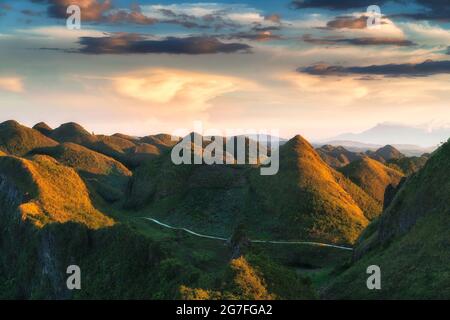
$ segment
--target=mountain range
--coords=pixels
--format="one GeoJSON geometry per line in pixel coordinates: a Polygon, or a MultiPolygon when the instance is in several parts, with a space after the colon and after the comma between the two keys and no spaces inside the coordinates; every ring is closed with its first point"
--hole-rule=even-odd
{"type": "MultiPolygon", "coordinates": [[[[429,128],[425,126],[421,127],[419,126],[415,127],[391,123],[381,123],[372,128],[359,133],[346,133],[321,141],[321,143],[329,143],[331,141],[347,141],[367,144],[384,145],[388,144],[397,145],[404,145],[419,146],[422,148],[434,148],[447,140],[450,135],[450,126],[444,126],[433,128],[429,128]]],[[[405,146],[405,149],[411,147],[405,146]]]]}
{"type": "Polygon", "coordinates": [[[448,297],[448,256],[440,252],[448,242],[449,212],[449,150],[447,142],[432,153],[410,158],[390,144],[373,151],[357,152],[329,145],[316,148],[299,134],[279,146],[280,166],[278,175],[260,176],[260,168],[264,163],[241,165],[174,165],[170,153],[176,142],[167,134],[135,137],[120,133],[109,136],[91,134],[77,123],[68,123],[54,129],[42,122],[29,129],[13,120],[0,123],[0,298],[17,299],[268,299],[448,297]],[[371,292],[365,287],[366,267],[368,262],[386,267],[386,290],[371,292]],[[66,266],[77,263],[83,270],[83,291],[68,291],[65,285],[66,266]],[[164,229],[143,217],[157,219],[169,225],[215,236],[205,240],[180,230],[164,229]],[[271,244],[287,242],[327,244],[316,245],[271,244]],[[409,263],[417,268],[404,273],[409,263]],[[223,246],[220,239],[228,239],[223,246]]]}

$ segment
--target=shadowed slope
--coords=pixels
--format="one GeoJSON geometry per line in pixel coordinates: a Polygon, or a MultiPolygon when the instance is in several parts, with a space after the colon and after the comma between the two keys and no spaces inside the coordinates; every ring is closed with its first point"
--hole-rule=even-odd
{"type": "Polygon", "coordinates": [[[326,163],[330,166],[334,168],[339,168],[348,164],[354,161],[361,159],[362,155],[361,153],[352,152],[348,150],[341,146],[336,147],[329,145],[325,145],[316,149],[316,151],[326,163]]]}
{"type": "Polygon", "coordinates": [[[29,220],[39,227],[55,222],[61,223],[70,222],[80,223],[94,229],[113,225],[113,220],[107,217],[93,207],[85,184],[74,170],[60,164],[51,157],[38,155],[28,159],[6,156],[0,158],[0,178],[3,186],[9,185],[21,195],[22,199],[19,210],[23,220],[29,220]]]}
{"type": "Polygon", "coordinates": [[[38,123],[32,127],[34,129],[40,132],[46,136],[49,136],[51,133],[53,129],[44,122],[40,122],[38,123]]]}
{"type": "Polygon", "coordinates": [[[419,157],[406,157],[398,159],[393,159],[387,162],[387,166],[388,166],[403,173],[408,176],[418,171],[425,166],[425,165],[429,158],[429,155],[423,155],[419,157]]]}
{"type": "Polygon", "coordinates": [[[359,186],[382,205],[384,201],[385,190],[391,184],[394,186],[398,185],[403,176],[401,172],[390,168],[377,161],[367,157],[354,162],[340,169],[341,172],[359,186]]]}
{"type": "Polygon", "coordinates": [[[367,299],[371,298],[406,299],[447,299],[450,295],[450,253],[448,249],[450,238],[449,234],[450,226],[450,143],[448,142],[434,153],[423,169],[412,176],[405,182],[389,206],[377,222],[370,225],[361,238],[355,253],[355,261],[353,265],[339,275],[325,292],[327,298],[360,298],[367,299]],[[367,290],[365,283],[367,276],[364,270],[370,265],[379,265],[382,271],[382,290],[367,290]]]}
{"type": "Polygon", "coordinates": [[[0,150],[12,155],[22,156],[24,155],[33,149],[39,147],[45,147],[57,145],[57,142],[45,136],[38,131],[21,125],[15,121],[7,121],[0,124],[0,150]]]}
{"type": "Polygon", "coordinates": [[[33,153],[49,155],[57,160],[61,163],[77,170],[87,183],[92,184],[95,190],[106,200],[112,201],[121,199],[124,195],[123,193],[132,174],[124,165],[117,161],[100,153],[98,153],[82,146],[72,143],[64,143],[54,147],[34,149],[33,153]]]}
{"type": "Polygon", "coordinates": [[[150,139],[155,144],[145,143],[126,135],[116,134],[112,136],[90,134],[81,126],[75,123],[67,123],[62,125],[58,128],[52,131],[51,137],[60,142],[72,142],[78,144],[105,155],[113,158],[130,168],[134,168],[149,160],[159,156],[164,152],[168,150],[169,146],[165,145],[162,137],[151,139],[152,136],[146,137],[146,141],[150,142],[150,139]]]}
{"type": "Polygon", "coordinates": [[[382,163],[385,163],[391,160],[397,159],[401,159],[405,157],[401,152],[394,147],[390,145],[387,145],[375,151],[368,151],[367,150],[366,155],[373,159],[382,163]]]}

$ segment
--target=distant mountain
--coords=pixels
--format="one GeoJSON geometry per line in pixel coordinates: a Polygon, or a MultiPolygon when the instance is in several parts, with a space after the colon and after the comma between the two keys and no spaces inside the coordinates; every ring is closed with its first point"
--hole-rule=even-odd
{"type": "Polygon", "coordinates": [[[373,222],[362,235],[358,242],[353,264],[343,270],[325,291],[325,297],[330,298],[376,299],[447,299],[450,295],[450,275],[449,271],[450,251],[445,249],[449,240],[450,212],[450,142],[447,142],[432,155],[424,168],[408,179],[397,192],[393,200],[378,221],[373,222]],[[381,268],[382,290],[368,290],[365,284],[367,277],[366,270],[369,265],[377,265],[381,268]]]}
{"type": "Polygon", "coordinates": [[[316,151],[327,164],[334,168],[339,168],[347,165],[352,162],[362,158],[365,154],[350,151],[341,146],[324,145],[324,146],[317,148],[316,147],[316,151]]]}
{"type": "MultiPolygon", "coordinates": [[[[341,146],[345,148],[349,151],[359,153],[363,153],[369,151],[375,151],[383,147],[383,145],[375,144],[368,144],[360,142],[355,141],[341,140],[333,140],[331,141],[325,141],[322,143],[312,143],[317,148],[323,146],[324,144],[334,146],[336,147],[341,146]]],[[[394,147],[406,156],[421,156],[422,154],[429,153],[433,152],[437,147],[421,147],[416,145],[402,144],[392,144],[393,148],[394,147]]]]}
{"type": "Polygon", "coordinates": [[[359,133],[350,133],[342,134],[326,140],[329,141],[340,140],[358,141],[363,143],[383,145],[390,144],[403,144],[418,145],[422,147],[431,147],[436,146],[445,141],[450,137],[450,127],[445,127],[433,129],[429,129],[396,124],[384,123],[376,125],[375,127],[359,133]]]}
{"type": "Polygon", "coordinates": [[[373,152],[371,151],[367,151],[366,154],[373,159],[379,161],[383,163],[386,163],[387,161],[400,159],[406,157],[401,152],[394,147],[390,145],[387,145],[373,152]]]}

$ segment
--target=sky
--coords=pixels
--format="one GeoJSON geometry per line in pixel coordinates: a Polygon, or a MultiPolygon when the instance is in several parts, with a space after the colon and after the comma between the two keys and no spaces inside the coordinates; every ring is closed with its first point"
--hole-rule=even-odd
{"type": "Polygon", "coordinates": [[[205,128],[255,130],[278,130],[283,138],[300,134],[311,140],[325,139],[346,132],[359,132],[381,123],[398,123],[409,126],[448,126],[450,120],[450,2],[445,0],[370,0],[280,0],[214,1],[36,0],[0,0],[0,101],[1,121],[13,119],[30,126],[43,120],[53,127],[69,121],[78,122],[94,133],[144,135],[193,128],[193,121],[202,121],[205,128]],[[77,4],[81,10],[81,30],[67,29],[67,6],[77,4]],[[381,16],[368,12],[368,6],[378,4],[381,16]]]}

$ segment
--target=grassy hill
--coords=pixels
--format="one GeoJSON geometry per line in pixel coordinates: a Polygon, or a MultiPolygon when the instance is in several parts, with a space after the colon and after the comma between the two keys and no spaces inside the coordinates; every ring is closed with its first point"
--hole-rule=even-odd
{"type": "Polygon", "coordinates": [[[367,219],[360,208],[351,196],[339,183],[335,178],[335,172],[320,157],[309,143],[300,136],[296,136],[280,148],[280,169],[278,174],[273,176],[260,176],[257,171],[252,175],[251,186],[262,205],[262,211],[258,213],[260,219],[270,221],[274,232],[278,231],[278,236],[283,236],[289,238],[296,238],[320,240],[336,243],[353,243],[367,224],[367,219]]]}
{"type": "Polygon", "coordinates": [[[324,293],[327,298],[400,299],[447,299],[450,295],[450,289],[448,285],[450,281],[450,252],[446,249],[450,240],[449,234],[450,220],[450,144],[448,141],[434,153],[423,169],[419,171],[408,179],[399,191],[391,204],[377,221],[370,226],[360,239],[355,256],[355,262],[349,267],[339,273],[337,277],[324,293]],[[365,284],[367,275],[364,270],[370,265],[379,265],[382,273],[382,290],[368,291],[365,284]]]}
{"type": "Polygon", "coordinates": [[[359,186],[368,194],[382,205],[384,201],[385,190],[390,185],[396,186],[399,183],[403,176],[401,172],[390,168],[377,161],[367,157],[354,162],[340,169],[341,172],[359,186]]]}
{"type": "Polygon", "coordinates": [[[403,174],[407,176],[411,175],[419,170],[424,167],[429,158],[429,155],[423,155],[419,157],[406,157],[398,159],[393,159],[387,162],[387,166],[392,168],[403,173],[403,174]]]}
{"type": "Polygon", "coordinates": [[[54,222],[62,223],[71,221],[83,224],[94,229],[114,225],[113,220],[105,216],[92,205],[86,185],[74,170],[62,165],[52,158],[47,156],[36,155],[28,159],[6,156],[0,158],[0,175],[5,186],[10,186],[11,190],[15,190],[22,200],[19,209],[21,219],[30,221],[38,228],[54,222]]]}
{"type": "Polygon", "coordinates": [[[74,168],[88,184],[92,185],[95,190],[106,200],[112,201],[116,201],[124,198],[124,192],[128,184],[129,178],[133,174],[123,164],[111,158],[74,143],[64,143],[54,147],[44,148],[40,148],[33,150],[33,154],[41,154],[50,156],[54,158],[59,162],[67,166],[74,168]]]}
{"type": "Polygon", "coordinates": [[[366,155],[371,158],[382,163],[385,163],[391,160],[395,160],[404,158],[405,156],[398,150],[394,147],[390,145],[387,145],[374,151],[370,151],[370,150],[366,152],[366,155]]]}
{"type": "Polygon", "coordinates": [[[336,147],[329,145],[325,145],[319,148],[316,148],[316,151],[327,164],[334,168],[339,168],[349,164],[354,161],[361,159],[363,155],[360,153],[348,151],[348,150],[341,146],[336,147]]]}
{"type": "Polygon", "coordinates": [[[49,136],[51,133],[53,129],[48,125],[44,122],[40,122],[38,123],[32,127],[34,129],[40,132],[44,135],[49,136]]]}
{"type": "Polygon", "coordinates": [[[111,136],[101,135],[95,135],[90,133],[77,123],[66,123],[55,129],[48,135],[60,143],[69,142],[78,144],[112,158],[124,164],[129,168],[134,168],[149,160],[152,160],[168,150],[174,144],[167,141],[167,137],[164,135],[151,136],[143,138],[141,140],[120,134],[116,134],[111,136]]]}
{"type": "Polygon", "coordinates": [[[248,226],[249,233],[253,238],[274,239],[313,239],[327,242],[352,243],[357,237],[369,220],[377,216],[382,210],[381,206],[364,191],[340,173],[329,167],[303,138],[297,137],[281,147],[281,168],[277,175],[264,177],[260,175],[259,165],[184,165],[176,166],[171,162],[169,154],[149,162],[135,170],[127,199],[127,207],[137,209],[142,213],[150,212],[152,216],[175,225],[180,225],[200,231],[228,237],[238,223],[243,223],[248,226]]]}
{"type": "Polygon", "coordinates": [[[22,156],[24,155],[33,149],[39,147],[48,147],[57,145],[57,142],[45,136],[38,131],[21,125],[15,121],[7,121],[0,124],[0,151],[13,155],[22,156]]]}

